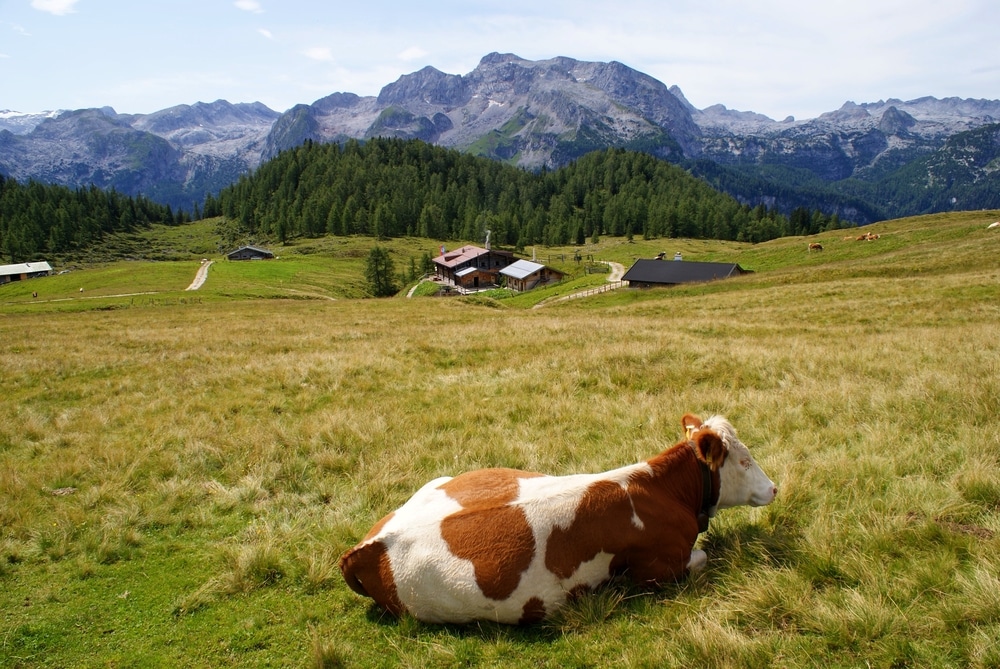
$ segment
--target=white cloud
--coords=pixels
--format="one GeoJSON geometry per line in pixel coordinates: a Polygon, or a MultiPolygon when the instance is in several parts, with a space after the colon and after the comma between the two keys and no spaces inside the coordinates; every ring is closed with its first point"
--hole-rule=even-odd
{"type": "Polygon", "coordinates": [[[425,58],[429,53],[422,48],[414,46],[406,49],[398,54],[397,57],[401,60],[409,62],[410,61],[419,60],[425,58]]]}
{"type": "Polygon", "coordinates": [[[258,29],[258,33],[262,35],[268,39],[272,40],[275,38],[274,37],[270,30],[265,29],[261,28],[262,29],[258,29]]]}
{"type": "Polygon", "coordinates": [[[333,61],[333,54],[330,48],[326,47],[313,47],[303,51],[302,53],[309,58],[318,61],[333,61]]]}
{"type": "Polygon", "coordinates": [[[253,13],[263,13],[264,11],[260,3],[255,0],[235,0],[234,5],[239,9],[253,13]]]}
{"type": "Polygon", "coordinates": [[[74,7],[78,0],[32,0],[31,5],[35,9],[53,14],[59,16],[74,13],[74,7]]]}
{"type": "Polygon", "coordinates": [[[26,37],[30,37],[32,35],[24,27],[18,24],[10,23],[4,23],[1,25],[5,25],[10,27],[12,31],[26,37]]]}

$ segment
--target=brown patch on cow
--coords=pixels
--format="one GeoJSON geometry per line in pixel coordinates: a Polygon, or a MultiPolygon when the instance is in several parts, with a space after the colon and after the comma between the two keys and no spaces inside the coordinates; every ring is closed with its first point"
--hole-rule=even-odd
{"type": "Polygon", "coordinates": [[[531,597],[524,605],[522,611],[522,615],[518,622],[521,625],[533,624],[542,621],[546,614],[546,609],[543,601],[536,597],[531,597]]]}
{"type": "Polygon", "coordinates": [[[448,516],[441,521],[441,534],[455,556],[472,562],[478,587],[486,597],[497,600],[503,600],[510,596],[519,584],[522,574],[530,564],[535,552],[534,537],[524,512],[518,507],[503,506],[465,509],[448,516]]]}
{"type": "Polygon", "coordinates": [[[529,567],[535,553],[534,535],[525,515],[519,507],[509,505],[518,497],[520,479],[540,475],[509,469],[487,469],[463,474],[443,484],[440,488],[462,505],[463,509],[444,518],[441,522],[442,536],[455,556],[472,562],[478,587],[486,597],[500,601],[509,597],[518,586],[523,572],[529,567]]]}
{"type": "MultiPolygon", "coordinates": [[[[664,582],[681,577],[686,571],[691,552],[699,532],[698,513],[704,501],[704,480],[699,462],[702,455],[685,440],[647,461],[653,473],[634,475],[628,485],[637,516],[643,521],[645,528],[640,537],[634,537],[626,559],[618,561],[616,570],[624,568],[636,582],[664,582]]],[[[719,476],[715,472],[713,479],[713,498],[717,498],[719,476]]],[[[705,433],[719,439],[713,432],[705,429],[705,433]]]]}
{"type": "Polygon", "coordinates": [[[373,538],[379,534],[384,526],[395,516],[395,512],[390,512],[375,524],[362,540],[363,542],[373,538]]]}
{"type": "Polygon", "coordinates": [[[512,502],[518,496],[520,479],[538,477],[542,474],[502,468],[493,468],[463,473],[438,487],[464,507],[484,505],[498,506],[512,502]]]}
{"type": "Polygon", "coordinates": [[[386,546],[380,540],[354,547],[343,555],[340,561],[340,567],[343,577],[350,588],[359,594],[370,597],[392,615],[400,616],[405,609],[398,596],[386,546]]]}
{"type": "Polygon", "coordinates": [[[627,544],[629,535],[639,530],[632,525],[633,508],[628,494],[618,483],[611,481],[599,481],[588,487],[577,508],[573,522],[568,528],[554,527],[548,539],[545,556],[546,568],[558,577],[564,579],[571,577],[582,564],[592,559],[601,551],[614,555],[621,544],[627,544]]]}

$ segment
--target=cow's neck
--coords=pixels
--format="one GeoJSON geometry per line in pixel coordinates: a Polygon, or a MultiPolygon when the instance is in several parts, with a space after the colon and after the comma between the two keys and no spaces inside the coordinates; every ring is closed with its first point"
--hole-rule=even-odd
{"type": "Polygon", "coordinates": [[[699,457],[692,442],[682,442],[650,461],[654,471],[654,478],[661,476],[668,476],[679,467],[688,471],[697,470],[697,480],[691,479],[685,489],[689,491],[687,498],[698,521],[699,533],[707,531],[712,509],[718,503],[719,489],[719,473],[714,471],[699,457]]]}

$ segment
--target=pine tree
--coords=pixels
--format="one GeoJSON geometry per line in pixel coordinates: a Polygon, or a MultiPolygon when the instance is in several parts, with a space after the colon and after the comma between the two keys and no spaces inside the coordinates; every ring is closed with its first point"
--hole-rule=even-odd
{"type": "Polygon", "coordinates": [[[394,282],[394,263],[386,250],[379,246],[373,246],[366,260],[365,273],[369,293],[375,297],[383,297],[390,296],[396,293],[398,289],[394,282]]]}

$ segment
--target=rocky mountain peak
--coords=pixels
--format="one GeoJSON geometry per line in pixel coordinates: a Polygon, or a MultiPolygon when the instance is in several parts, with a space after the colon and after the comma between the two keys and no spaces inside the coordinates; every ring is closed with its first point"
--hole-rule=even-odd
{"type": "Polygon", "coordinates": [[[879,121],[878,130],[888,136],[901,135],[918,122],[910,114],[900,111],[896,106],[889,106],[883,113],[879,121]]]}
{"type": "Polygon", "coordinates": [[[357,94],[337,92],[315,101],[312,106],[318,110],[328,113],[336,109],[347,109],[357,105],[361,99],[357,94]]]}
{"type": "Polygon", "coordinates": [[[462,76],[446,74],[428,65],[417,72],[402,76],[395,82],[384,87],[381,91],[377,99],[379,105],[387,106],[415,102],[433,105],[446,105],[451,106],[464,104],[468,99],[469,95],[462,76]]]}

